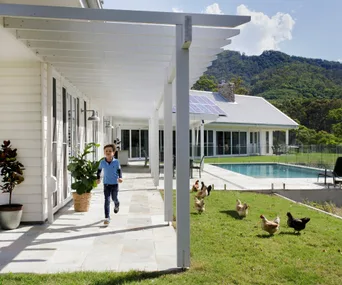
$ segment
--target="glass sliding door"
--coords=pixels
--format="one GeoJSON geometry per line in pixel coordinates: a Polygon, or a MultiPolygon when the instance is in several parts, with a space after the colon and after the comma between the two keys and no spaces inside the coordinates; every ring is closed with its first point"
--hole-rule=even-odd
{"type": "Polygon", "coordinates": [[[216,154],[218,155],[222,155],[224,154],[223,149],[224,151],[224,141],[223,132],[221,131],[217,131],[216,134],[216,147],[217,145],[216,154]]]}
{"type": "Polygon", "coordinates": [[[224,150],[223,154],[226,155],[228,155],[232,154],[232,150],[231,137],[231,132],[224,132],[224,150]]]}
{"type": "Polygon", "coordinates": [[[128,157],[130,157],[130,130],[122,130],[121,133],[121,150],[127,150],[128,152],[128,157]]]}
{"type": "Polygon", "coordinates": [[[240,154],[247,154],[247,133],[245,132],[240,132],[240,154]]]}
{"type": "Polygon", "coordinates": [[[141,138],[140,142],[141,156],[144,157],[145,157],[145,151],[146,153],[147,158],[149,154],[149,147],[148,134],[148,130],[141,130],[141,138]]]}
{"type": "Polygon", "coordinates": [[[208,153],[207,151],[208,155],[209,156],[213,156],[214,154],[214,143],[213,138],[214,140],[213,131],[211,130],[206,131],[208,132],[207,139],[208,139],[207,143],[208,153]]]}
{"type": "Polygon", "coordinates": [[[131,130],[131,158],[140,158],[140,131],[138,130],[131,130]]]}
{"type": "Polygon", "coordinates": [[[239,132],[232,132],[232,153],[234,154],[238,154],[240,153],[239,138],[239,132]]]}

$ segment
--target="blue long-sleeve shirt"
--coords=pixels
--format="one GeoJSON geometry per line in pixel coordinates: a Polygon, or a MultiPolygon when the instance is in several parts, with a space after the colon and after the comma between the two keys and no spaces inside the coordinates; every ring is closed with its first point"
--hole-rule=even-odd
{"type": "Polygon", "coordinates": [[[99,167],[97,173],[97,178],[100,179],[101,172],[104,171],[103,182],[103,184],[109,184],[111,185],[118,184],[118,178],[122,178],[122,173],[120,163],[118,159],[113,158],[113,160],[109,162],[108,162],[105,158],[100,161],[99,167]]]}

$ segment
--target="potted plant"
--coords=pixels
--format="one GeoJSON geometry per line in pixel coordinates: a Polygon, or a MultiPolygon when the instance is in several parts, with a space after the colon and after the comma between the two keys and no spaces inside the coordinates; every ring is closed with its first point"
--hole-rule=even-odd
{"type": "Polygon", "coordinates": [[[16,185],[20,184],[24,181],[23,172],[24,168],[23,164],[17,161],[17,149],[12,149],[10,140],[5,140],[1,146],[0,153],[0,173],[2,177],[2,185],[0,185],[0,189],[5,193],[9,193],[9,203],[4,205],[0,205],[0,224],[3,229],[8,230],[15,229],[19,226],[21,219],[22,215],[22,211],[23,205],[19,204],[12,204],[12,194],[14,189],[16,185]]]}
{"type": "Polygon", "coordinates": [[[97,172],[99,165],[100,161],[95,161],[87,160],[86,156],[94,152],[93,148],[101,146],[95,143],[88,143],[85,147],[84,152],[78,152],[76,156],[71,156],[67,169],[71,172],[71,176],[74,178],[74,182],[72,183],[71,188],[76,191],[74,193],[73,191],[74,208],[76,212],[86,212],[89,210],[89,206],[91,197],[91,192],[97,185],[97,172]]]}

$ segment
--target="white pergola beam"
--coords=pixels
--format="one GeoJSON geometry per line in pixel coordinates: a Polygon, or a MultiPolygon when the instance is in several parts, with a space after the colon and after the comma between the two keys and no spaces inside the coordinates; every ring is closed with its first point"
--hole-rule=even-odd
{"type": "MultiPolygon", "coordinates": [[[[52,49],[61,50],[98,51],[112,51],[125,49],[129,51],[131,50],[135,52],[137,48],[140,52],[145,50],[149,50],[154,47],[157,47],[164,52],[170,50],[173,54],[175,46],[170,42],[175,42],[173,38],[165,44],[165,39],[169,40],[169,38],[163,38],[163,41],[157,38],[151,38],[147,42],[145,36],[144,41],[138,41],[135,36],[131,41],[127,41],[123,42],[120,38],[115,37],[115,41],[111,42],[110,44],[101,42],[73,42],[54,40],[56,41],[48,40],[29,40],[22,40],[27,46],[33,49],[52,49]],[[140,46],[134,46],[139,42],[140,46]],[[155,41],[151,40],[155,39],[155,41]]],[[[190,50],[193,52],[210,49],[218,49],[218,47],[222,47],[230,44],[232,40],[211,41],[207,41],[193,40],[190,50]]],[[[44,39],[44,35],[39,35],[39,39],[44,39]]],[[[93,37],[88,36],[87,39],[92,39],[93,37]]],[[[50,31],[48,34],[51,35],[50,31]]]]}
{"type": "MultiPolygon", "coordinates": [[[[69,50],[47,49],[34,49],[38,54],[42,56],[68,57],[77,58],[84,58],[91,59],[89,58],[106,59],[114,59],[118,57],[126,57],[126,54],[133,54],[135,59],[140,57],[145,58],[149,58],[150,55],[161,61],[170,61],[172,55],[171,51],[167,51],[156,47],[150,49],[146,49],[145,52],[139,52],[138,48],[136,53],[132,50],[131,52],[122,50],[123,51],[85,51],[69,50]]],[[[221,49],[211,49],[207,50],[203,49],[198,49],[191,53],[191,57],[202,57],[215,56],[223,50],[221,49]]]]}
{"type": "MultiPolygon", "coordinates": [[[[145,39],[141,42],[146,42],[151,37],[158,37],[162,41],[164,37],[175,37],[175,29],[173,25],[149,25],[118,23],[107,23],[85,22],[58,20],[28,19],[18,18],[4,18],[4,27],[10,29],[14,29],[22,31],[40,31],[76,33],[85,33],[92,36],[95,34],[102,34],[107,37],[111,36],[115,38],[116,35],[144,35],[145,39]]],[[[192,33],[192,38],[195,39],[221,39],[220,40],[229,38],[238,35],[239,31],[238,29],[222,28],[194,27],[192,33]]]]}
{"type": "MultiPolygon", "coordinates": [[[[131,65],[134,65],[134,61],[138,65],[143,63],[147,65],[150,63],[163,63],[167,65],[170,62],[171,58],[170,56],[160,55],[130,55],[132,56],[120,54],[115,57],[102,56],[104,57],[97,56],[99,57],[88,57],[83,54],[77,55],[76,53],[75,57],[67,56],[52,56],[54,55],[46,56],[42,56],[45,61],[52,63],[68,63],[66,64],[75,63],[82,63],[95,64],[101,62],[109,67],[114,64],[123,64],[126,62],[131,65]]],[[[218,57],[216,55],[206,56],[203,55],[199,56],[193,55],[190,60],[196,62],[204,62],[202,61],[209,62],[214,60],[218,57]]]]}
{"type": "Polygon", "coordinates": [[[33,5],[0,4],[0,16],[20,17],[41,18],[61,19],[70,20],[70,19],[77,20],[108,22],[141,23],[172,25],[183,25],[185,16],[191,16],[193,26],[220,27],[235,27],[250,21],[251,17],[249,16],[223,15],[199,14],[176,13],[168,12],[133,11],[125,10],[93,9],[89,9],[65,7],[53,7],[33,5]]]}
{"type": "MultiPolygon", "coordinates": [[[[145,54],[152,54],[169,55],[173,54],[174,50],[174,46],[151,46],[143,45],[141,46],[117,47],[110,45],[97,45],[86,43],[73,43],[41,41],[42,42],[36,41],[32,42],[28,41],[26,43],[28,47],[37,51],[44,56],[44,50],[54,53],[57,51],[62,52],[88,52],[107,53],[109,54],[122,51],[124,50],[126,53],[145,54]]],[[[204,45],[201,47],[195,47],[191,48],[191,54],[217,54],[221,52],[223,48],[208,48],[204,45]]],[[[227,44],[229,43],[227,40],[227,44]]]]}

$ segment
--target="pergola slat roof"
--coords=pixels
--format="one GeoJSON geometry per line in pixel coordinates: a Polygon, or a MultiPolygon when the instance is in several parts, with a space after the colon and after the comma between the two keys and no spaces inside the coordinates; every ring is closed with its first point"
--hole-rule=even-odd
{"type": "Polygon", "coordinates": [[[140,119],[147,119],[150,115],[153,107],[151,103],[159,101],[163,93],[166,75],[174,74],[175,62],[175,48],[176,40],[175,25],[183,25],[185,15],[191,16],[192,24],[192,39],[190,49],[190,77],[189,88],[194,84],[221,51],[222,47],[231,43],[231,38],[239,34],[239,29],[232,29],[249,21],[249,16],[236,16],[137,11],[89,9],[62,7],[53,7],[26,5],[0,4],[0,16],[4,16],[4,27],[13,30],[17,38],[25,44],[45,61],[51,64],[78,88],[92,99],[102,102],[115,101],[115,108],[107,103],[102,105],[106,115],[112,115],[122,118],[126,117],[140,119]],[[139,106],[138,110],[132,106],[135,102],[139,106]]]}

